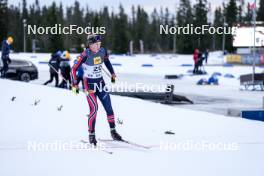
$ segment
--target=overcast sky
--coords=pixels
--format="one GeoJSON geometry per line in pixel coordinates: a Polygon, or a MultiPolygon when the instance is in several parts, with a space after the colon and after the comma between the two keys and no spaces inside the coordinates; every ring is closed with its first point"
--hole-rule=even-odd
{"type": "MultiPolygon", "coordinates": [[[[114,11],[118,11],[118,7],[121,2],[125,9],[125,11],[129,14],[130,14],[132,5],[140,5],[149,13],[153,11],[154,7],[158,8],[163,7],[168,7],[170,11],[175,11],[175,8],[178,3],[179,5],[179,0],[128,0],[122,0],[124,1],[116,0],[77,0],[80,2],[81,6],[86,7],[87,4],[91,9],[99,10],[104,6],[108,6],[110,10],[114,8],[114,11]]],[[[212,5],[212,11],[217,6],[221,5],[224,1],[227,2],[230,0],[208,0],[212,5]]],[[[42,5],[49,5],[54,1],[59,3],[62,2],[62,0],[48,0],[42,1],[44,0],[39,0],[41,6],[42,5]]],[[[74,4],[74,0],[63,0],[63,1],[63,5],[65,6],[69,6],[73,4],[74,4]]],[[[21,0],[8,0],[10,6],[12,4],[18,5],[17,4],[23,1],[21,0]]],[[[34,0],[27,0],[28,4],[34,3],[36,1],[34,0]]],[[[191,0],[191,2],[195,3],[197,1],[195,0],[191,0]]],[[[247,2],[253,0],[244,0],[247,2]]]]}

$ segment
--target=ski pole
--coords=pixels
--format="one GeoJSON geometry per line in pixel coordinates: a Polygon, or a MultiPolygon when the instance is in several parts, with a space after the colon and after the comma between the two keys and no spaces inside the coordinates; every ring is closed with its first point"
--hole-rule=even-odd
{"type": "Polygon", "coordinates": [[[115,83],[115,77],[112,77],[102,66],[102,69],[111,80],[112,83],[115,83]]]}
{"type": "Polygon", "coordinates": [[[112,77],[102,66],[102,69],[106,74],[109,78],[113,78],[112,77]]]}
{"type": "Polygon", "coordinates": [[[48,63],[49,66],[60,76],[61,76],[61,77],[66,83],[68,88],[69,85],[67,80],[55,69],[52,65],[48,63]]]}

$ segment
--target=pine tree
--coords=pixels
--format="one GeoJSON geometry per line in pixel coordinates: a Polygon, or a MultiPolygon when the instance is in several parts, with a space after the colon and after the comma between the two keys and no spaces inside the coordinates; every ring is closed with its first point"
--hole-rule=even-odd
{"type": "Polygon", "coordinates": [[[8,9],[7,4],[8,4],[7,0],[0,0],[0,42],[7,37],[8,31],[7,24],[8,26],[8,9]]]}
{"type": "MultiPolygon", "coordinates": [[[[196,26],[200,26],[208,24],[207,17],[208,10],[206,6],[207,5],[207,1],[205,0],[196,0],[198,1],[196,5],[194,7],[194,25],[196,26]]],[[[198,48],[203,49],[209,48],[208,47],[208,42],[211,40],[208,40],[208,34],[198,34],[200,35],[195,35],[195,44],[198,48]]]]}
{"type": "Polygon", "coordinates": [[[154,8],[154,10],[151,15],[151,18],[152,20],[149,28],[150,32],[149,30],[149,35],[148,39],[149,37],[148,49],[151,51],[157,51],[161,52],[160,40],[159,29],[159,16],[156,8],[154,8]]]}
{"type": "Polygon", "coordinates": [[[252,24],[253,17],[253,13],[252,9],[249,8],[251,7],[247,6],[247,10],[245,16],[244,15],[244,20],[243,20],[245,24],[252,24]]]}
{"type": "MultiPolygon", "coordinates": [[[[162,35],[161,38],[161,44],[163,51],[167,52],[173,48],[170,48],[170,37],[172,36],[168,35],[162,35]]],[[[162,16],[163,24],[164,25],[172,26],[170,24],[170,14],[168,8],[165,8],[165,12],[163,18],[162,16]]]]}
{"type": "Polygon", "coordinates": [[[129,40],[128,35],[128,31],[127,16],[124,11],[124,9],[122,5],[120,5],[119,8],[119,14],[114,18],[114,22],[113,47],[113,51],[117,53],[127,53],[128,51],[129,40]]]}
{"type": "MultiPolygon", "coordinates": [[[[74,4],[72,17],[71,22],[71,24],[74,24],[81,27],[86,27],[86,26],[83,21],[83,9],[80,8],[80,3],[77,1],[75,1],[74,4]]],[[[79,53],[83,51],[83,47],[82,49],[81,44],[84,44],[86,41],[87,36],[84,34],[76,34],[71,36],[71,41],[74,47],[75,51],[79,53]]],[[[95,26],[99,26],[99,24],[95,24],[95,26]]]]}
{"type": "Polygon", "coordinates": [[[111,45],[111,38],[110,38],[112,30],[111,32],[110,28],[111,30],[111,23],[109,14],[108,7],[104,7],[102,11],[102,12],[99,13],[100,19],[100,26],[104,27],[106,28],[106,32],[103,36],[103,43],[105,47],[109,48],[111,45]]]}
{"type": "MultiPolygon", "coordinates": [[[[185,27],[188,24],[192,24],[193,22],[193,14],[191,4],[189,0],[180,0],[180,5],[177,14],[177,25],[181,27],[185,27]]],[[[194,48],[193,43],[193,37],[192,35],[188,35],[181,34],[177,35],[177,51],[180,53],[193,53],[194,48]]]]}
{"type": "Polygon", "coordinates": [[[244,7],[245,3],[244,5],[244,0],[241,0],[240,3],[240,5],[238,7],[238,20],[237,18],[238,23],[244,23],[243,12],[244,7]]]}
{"type": "Polygon", "coordinates": [[[148,47],[147,45],[146,38],[148,29],[147,24],[148,26],[148,16],[144,9],[139,6],[138,5],[136,16],[135,30],[136,30],[135,34],[136,36],[134,40],[135,48],[139,50],[140,48],[140,46],[139,43],[141,39],[144,43],[144,46],[147,47],[148,47]]]}
{"type": "Polygon", "coordinates": [[[257,20],[260,21],[264,22],[264,0],[259,0],[259,7],[257,13],[257,20]]]}
{"type": "MultiPolygon", "coordinates": [[[[237,21],[238,10],[236,2],[236,0],[230,0],[225,10],[225,14],[226,22],[229,28],[230,27],[234,27],[232,26],[236,25],[237,21]]],[[[227,49],[227,50],[232,52],[233,50],[234,52],[234,49],[232,45],[232,34],[227,34],[226,36],[225,49],[227,49]]]]}
{"type": "MultiPolygon", "coordinates": [[[[56,50],[65,48],[64,47],[62,37],[62,35],[58,34],[49,34],[48,36],[49,40],[48,45],[48,50],[52,52],[54,52],[56,50]]],[[[47,26],[54,26],[55,24],[59,24],[59,18],[58,16],[59,12],[55,2],[53,2],[51,6],[48,8],[47,12],[47,16],[46,22],[47,20],[47,26]]]]}
{"type": "Polygon", "coordinates": [[[8,19],[12,19],[13,20],[8,20],[8,34],[12,36],[14,38],[14,42],[12,46],[12,49],[15,51],[22,51],[23,49],[23,32],[21,26],[24,24],[22,24],[20,8],[12,5],[8,8],[8,19]]]}
{"type": "MultiPolygon", "coordinates": [[[[34,11],[33,16],[31,12],[30,15],[31,19],[33,19],[33,24],[37,25],[40,24],[41,24],[41,9],[39,4],[39,0],[35,0],[34,9],[34,11]]],[[[41,45],[40,46],[41,42],[41,36],[38,35],[38,34],[34,36],[33,35],[32,39],[35,40],[36,44],[35,42],[36,46],[34,46],[40,49],[41,45]]]]}
{"type": "MultiPolygon", "coordinates": [[[[214,25],[213,25],[215,28],[220,27],[222,27],[224,22],[223,17],[223,13],[221,7],[219,7],[215,9],[214,18],[214,25]]],[[[223,49],[222,48],[222,35],[215,34],[214,37],[215,37],[214,40],[214,49],[219,50],[223,49]]]]}

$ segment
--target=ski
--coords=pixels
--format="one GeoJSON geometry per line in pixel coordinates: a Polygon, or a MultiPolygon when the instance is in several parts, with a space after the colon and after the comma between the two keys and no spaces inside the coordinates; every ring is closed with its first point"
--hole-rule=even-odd
{"type": "Polygon", "coordinates": [[[82,139],[81,142],[85,144],[87,144],[87,146],[90,146],[88,147],[93,148],[99,151],[101,151],[108,154],[113,154],[113,152],[108,150],[105,148],[97,147],[92,145],[86,140],[82,139]]]}
{"type": "Polygon", "coordinates": [[[146,149],[151,149],[151,147],[149,146],[147,146],[135,143],[131,141],[125,140],[117,141],[119,140],[107,139],[98,139],[99,141],[106,142],[118,142],[125,143],[131,145],[135,147],[146,149]]]}

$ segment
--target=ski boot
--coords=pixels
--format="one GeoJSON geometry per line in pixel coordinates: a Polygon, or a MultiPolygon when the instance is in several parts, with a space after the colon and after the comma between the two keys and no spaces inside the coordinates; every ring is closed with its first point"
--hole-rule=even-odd
{"type": "Polygon", "coordinates": [[[111,129],[111,135],[113,139],[114,140],[119,141],[123,141],[122,137],[118,134],[115,128],[111,129]]]}
{"type": "Polygon", "coordinates": [[[95,133],[90,133],[89,136],[89,140],[90,144],[96,146],[97,145],[97,141],[95,135],[95,133]]]}

